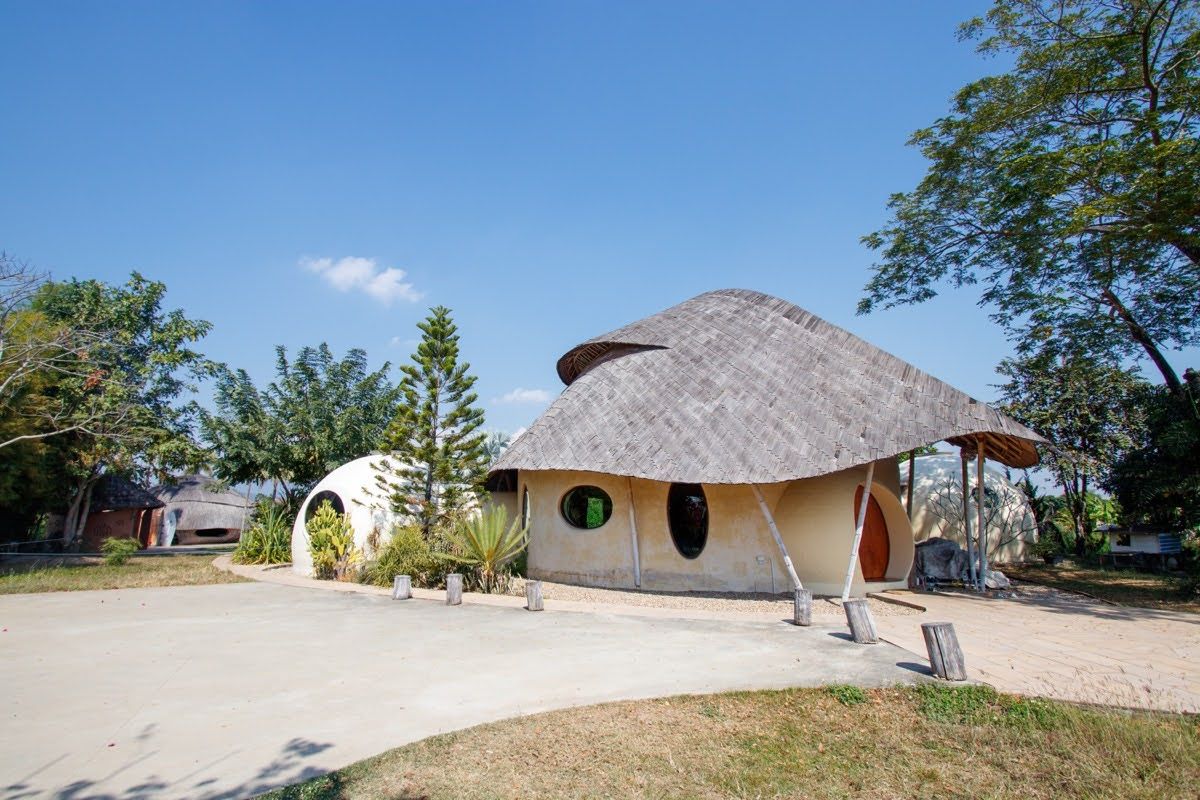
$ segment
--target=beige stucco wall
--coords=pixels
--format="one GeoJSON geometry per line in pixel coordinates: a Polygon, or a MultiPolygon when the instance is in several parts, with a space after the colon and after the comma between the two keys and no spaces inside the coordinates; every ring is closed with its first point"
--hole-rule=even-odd
{"type": "MultiPolygon", "coordinates": [[[[704,590],[710,591],[787,592],[791,586],[777,547],[761,513],[751,487],[744,485],[704,485],[709,509],[708,541],[699,557],[689,560],[680,555],[671,539],[667,519],[668,483],[585,472],[555,471],[520,472],[513,503],[519,506],[520,491],[528,487],[531,504],[529,574],[540,579],[604,587],[627,588],[634,587],[633,552],[629,514],[630,484],[633,493],[643,589],[669,591],[704,590]],[[604,526],[590,531],[573,528],[562,517],[558,507],[565,492],[578,485],[594,485],[606,491],[613,501],[613,514],[604,526]]],[[[840,593],[853,540],[853,496],[864,469],[803,481],[760,486],[803,583],[819,594],[840,593]]],[[[875,494],[888,521],[892,539],[892,565],[887,576],[902,586],[912,562],[912,533],[896,495],[899,479],[893,460],[878,464],[875,494]]],[[[860,576],[854,590],[860,594],[865,588],[860,576]]]]}

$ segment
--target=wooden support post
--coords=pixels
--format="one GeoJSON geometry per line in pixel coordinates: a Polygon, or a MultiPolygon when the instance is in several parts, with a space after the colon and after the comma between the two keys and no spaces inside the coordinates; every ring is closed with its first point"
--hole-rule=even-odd
{"type": "Polygon", "coordinates": [[[544,610],[542,581],[526,581],[527,610],[532,611],[540,611],[544,610]]]}
{"type": "Polygon", "coordinates": [[[411,587],[411,577],[407,575],[396,575],[394,578],[392,594],[392,600],[399,600],[408,599],[412,597],[411,587]]]}
{"type": "Polygon", "coordinates": [[[810,626],[812,614],[812,591],[804,589],[796,589],[794,593],[794,624],[798,626],[810,626]]]}
{"type": "Polygon", "coordinates": [[[867,471],[864,483],[863,493],[856,521],[856,527],[843,590],[841,597],[844,602],[849,598],[858,558],[858,552],[864,528],[867,510],[870,498],[873,479],[874,461],[867,465],[867,471]]]}
{"type": "Polygon", "coordinates": [[[909,451],[908,480],[906,492],[906,513],[911,522],[913,513],[914,481],[915,477],[915,465],[916,449],[909,451]]]}
{"type": "Polygon", "coordinates": [[[952,623],[944,622],[931,622],[920,625],[928,653],[931,669],[938,678],[954,681],[962,681],[967,679],[964,656],[960,646],[952,623]]]}
{"type": "Polygon", "coordinates": [[[844,600],[843,605],[854,642],[862,644],[878,644],[878,637],[875,625],[866,599],[844,600]]]}
{"type": "Polygon", "coordinates": [[[460,605],[462,602],[463,586],[463,578],[462,574],[455,573],[446,575],[446,605],[460,605]]]}
{"type": "Polygon", "coordinates": [[[761,491],[757,485],[752,484],[751,487],[770,531],[781,553],[786,570],[793,584],[794,589],[804,588],[795,570],[785,545],[768,506],[761,491]]]}
{"type": "Polygon", "coordinates": [[[984,444],[981,439],[977,452],[976,480],[977,486],[976,508],[977,514],[977,532],[979,540],[979,555],[981,567],[981,573],[979,577],[979,589],[986,590],[986,585],[988,569],[987,536],[985,514],[985,493],[984,489],[985,455],[984,444]]]}
{"type": "Polygon", "coordinates": [[[631,477],[628,478],[628,488],[629,520],[631,540],[634,580],[635,588],[640,588],[641,582],[640,561],[639,546],[636,521],[633,490],[631,477]]]}
{"type": "Polygon", "coordinates": [[[963,527],[968,563],[968,578],[971,585],[976,586],[976,569],[970,519],[970,513],[968,465],[969,455],[965,449],[960,448],[961,467],[962,513],[963,527]]]}

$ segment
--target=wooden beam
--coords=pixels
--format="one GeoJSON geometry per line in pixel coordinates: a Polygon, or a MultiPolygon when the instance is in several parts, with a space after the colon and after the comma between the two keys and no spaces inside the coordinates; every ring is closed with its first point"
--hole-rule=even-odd
{"type": "Polygon", "coordinates": [[[635,588],[640,588],[641,582],[639,545],[637,532],[632,481],[632,477],[627,478],[628,486],[629,523],[630,528],[633,568],[635,588]]]}
{"type": "Polygon", "coordinates": [[[874,462],[870,462],[867,467],[867,471],[865,479],[863,493],[856,520],[856,527],[841,599],[845,602],[849,597],[858,557],[858,550],[860,545],[865,523],[866,515],[870,498],[873,479],[874,462]]]}
{"type": "Polygon", "coordinates": [[[960,447],[961,469],[962,515],[966,549],[968,561],[968,577],[972,585],[976,585],[976,570],[971,530],[970,515],[968,464],[969,454],[965,448],[960,447]]]}
{"type": "Polygon", "coordinates": [[[986,584],[988,568],[987,535],[985,515],[985,488],[984,484],[985,462],[985,443],[981,440],[976,454],[977,464],[977,495],[976,500],[977,522],[977,532],[979,539],[979,552],[981,571],[979,578],[979,586],[981,590],[986,589],[986,584]]]}
{"type": "Polygon", "coordinates": [[[913,506],[915,464],[916,450],[909,451],[908,483],[906,493],[906,508],[907,516],[911,522],[913,514],[912,504],[913,506]]]}
{"type": "Polygon", "coordinates": [[[780,551],[784,564],[789,576],[793,583],[793,590],[804,588],[795,570],[785,545],[768,506],[761,491],[757,485],[751,484],[752,489],[768,527],[780,551]]]}

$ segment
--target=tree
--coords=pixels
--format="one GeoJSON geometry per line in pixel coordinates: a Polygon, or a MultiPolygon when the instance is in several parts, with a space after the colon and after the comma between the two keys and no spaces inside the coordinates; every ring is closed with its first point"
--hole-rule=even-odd
{"type": "MultiPolygon", "coordinates": [[[[1145,387],[1138,402],[1147,414],[1146,436],[1135,448],[1125,453],[1116,463],[1104,486],[1119,500],[1126,521],[1178,530],[1200,527],[1200,435],[1189,419],[1189,410],[1175,397],[1161,387],[1145,387]]],[[[1188,369],[1183,375],[1192,387],[1193,396],[1200,396],[1200,374],[1188,369]]]]}
{"type": "Polygon", "coordinates": [[[273,482],[281,488],[288,505],[297,505],[316,482],[338,466],[371,453],[379,444],[396,412],[400,391],[387,379],[390,363],[368,372],[366,351],[353,348],[339,361],[325,342],[317,347],[302,347],[290,361],[285,347],[276,347],[276,379],[260,392],[245,371],[224,369],[218,373],[214,396],[215,413],[204,413],[202,424],[204,437],[217,457],[215,475],[231,483],[273,482]]]}
{"type": "Polygon", "coordinates": [[[1045,435],[1052,444],[1042,449],[1043,460],[1061,487],[1072,524],[1077,555],[1083,555],[1091,540],[1094,516],[1088,511],[1089,492],[1106,480],[1115,461],[1138,441],[1143,419],[1136,401],[1146,382],[1120,366],[1095,360],[1081,353],[1048,347],[1032,355],[1003,361],[997,370],[1009,380],[1000,387],[1006,413],[1045,435]]]}
{"type": "Polygon", "coordinates": [[[985,19],[974,19],[960,27],[960,37],[977,40],[980,54],[1012,56],[1016,64],[1009,72],[971,82],[957,94],[952,111],[910,139],[932,163],[917,189],[890,198],[891,221],[863,241],[882,255],[859,305],[860,312],[933,298],[941,286],[982,285],[981,302],[1029,354],[1053,337],[1068,337],[1099,359],[1143,354],[1153,362],[1172,393],[1183,398],[1185,390],[1162,350],[1196,343],[1200,335],[1200,63],[1200,17],[1196,3],[1179,0],[997,0],[985,19]]]}
{"type": "Polygon", "coordinates": [[[66,411],[61,424],[70,430],[63,460],[70,476],[64,537],[70,542],[80,535],[88,518],[92,489],[106,471],[164,479],[180,469],[197,469],[207,458],[192,436],[199,411],[198,403],[182,399],[196,391],[196,381],[212,374],[215,365],[190,346],[204,337],[212,326],[208,322],[188,319],[182,310],[162,311],[166,284],[148,280],[134,271],[125,286],[112,286],[96,280],[47,283],[39,290],[30,307],[54,325],[76,326],[95,335],[88,352],[79,354],[80,364],[91,367],[59,371],[53,392],[66,411]],[[76,420],[88,420],[86,427],[74,424],[76,420]]]}
{"type": "Polygon", "coordinates": [[[423,335],[410,364],[401,366],[403,401],[384,441],[391,455],[378,477],[381,489],[389,495],[396,510],[414,516],[427,540],[435,528],[449,519],[482,493],[488,460],[483,431],[484,412],[475,405],[479,397],[471,390],[477,379],[469,374],[470,364],[459,361],[459,337],[448,308],[437,306],[418,327],[423,335]]]}

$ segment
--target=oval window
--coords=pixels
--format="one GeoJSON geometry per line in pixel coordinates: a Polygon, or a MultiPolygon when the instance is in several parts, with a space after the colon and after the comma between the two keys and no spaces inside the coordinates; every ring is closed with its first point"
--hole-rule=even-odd
{"type": "Polygon", "coordinates": [[[331,505],[336,513],[340,514],[344,514],[345,510],[343,502],[338,494],[329,490],[324,490],[315,494],[311,499],[306,510],[305,518],[306,524],[316,513],[324,501],[328,501],[331,505]]]}
{"type": "Polygon", "coordinates": [[[607,522],[612,512],[612,501],[607,493],[595,486],[580,486],[572,489],[564,495],[561,505],[562,516],[573,527],[584,529],[592,529],[599,528],[607,522]]]}
{"type": "Polygon", "coordinates": [[[708,529],[708,512],[706,496],[701,485],[676,483],[671,486],[668,496],[668,522],[672,539],[679,553],[685,558],[694,559],[700,555],[706,544],[708,529]]]}

